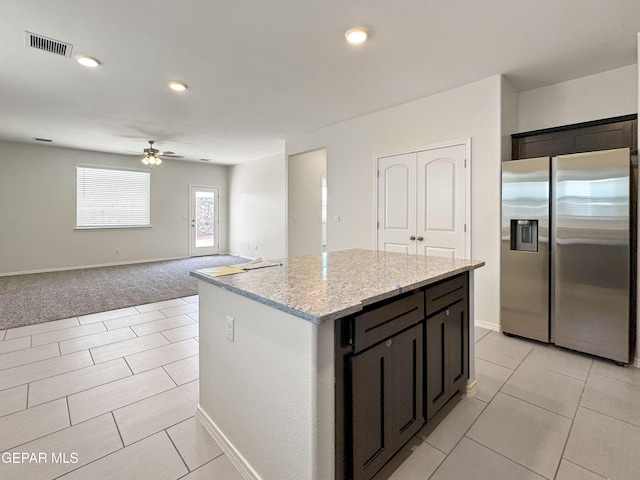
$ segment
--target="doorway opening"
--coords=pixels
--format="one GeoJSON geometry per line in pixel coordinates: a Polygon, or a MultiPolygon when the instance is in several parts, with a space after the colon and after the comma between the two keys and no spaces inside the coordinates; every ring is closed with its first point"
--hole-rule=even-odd
{"type": "Polygon", "coordinates": [[[327,249],[327,223],[328,191],[326,179],[326,149],[321,149],[289,156],[287,174],[288,205],[287,238],[287,256],[291,257],[315,254],[321,253],[327,249]]]}

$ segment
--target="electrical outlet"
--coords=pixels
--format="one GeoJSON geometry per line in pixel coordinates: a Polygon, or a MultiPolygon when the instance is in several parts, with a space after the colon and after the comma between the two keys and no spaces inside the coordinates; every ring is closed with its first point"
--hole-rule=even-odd
{"type": "Polygon", "coordinates": [[[226,338],[233,342],[234,340],[234,318],[228,315],[226,317],[226,338]]]}

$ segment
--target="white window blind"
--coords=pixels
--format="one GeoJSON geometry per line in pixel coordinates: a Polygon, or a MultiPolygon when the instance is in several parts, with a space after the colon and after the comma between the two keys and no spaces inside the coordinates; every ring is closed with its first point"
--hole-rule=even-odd
{"type": "Polygon", "coordinates": [[[150,226],[150,173],[146,171],[134,170],[111,169],[102,167],[95,167],[77,166],[77,228],[112,228],[145,227],[150,226]]]}

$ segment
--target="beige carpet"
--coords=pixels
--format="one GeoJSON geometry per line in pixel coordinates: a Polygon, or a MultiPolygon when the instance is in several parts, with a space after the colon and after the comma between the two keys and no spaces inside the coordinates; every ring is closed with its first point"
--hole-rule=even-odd
{"type": "Polygon", "coordinates": [[[189,275],[191,271],[203,268],[240,263],[247,261],[239,256],[222,256],[197,257],[188,259],[76,270],[0,277],[0,330],[8,328],[40,323],[55,320],[193,295],[197,293],[197,280],[189,275]]]}

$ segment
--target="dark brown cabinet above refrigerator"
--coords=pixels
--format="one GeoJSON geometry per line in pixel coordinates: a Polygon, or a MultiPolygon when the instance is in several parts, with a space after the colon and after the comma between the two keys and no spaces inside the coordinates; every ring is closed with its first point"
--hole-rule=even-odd
{"type": "Polygon", "coordinates": [[[624,116],[527,132],[512,135],[512,160],[561,155],[622,148],[629,148],[632,156],[637,154],[637,114],[624,116]]]}

